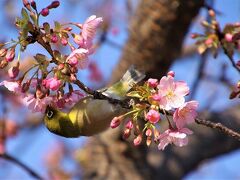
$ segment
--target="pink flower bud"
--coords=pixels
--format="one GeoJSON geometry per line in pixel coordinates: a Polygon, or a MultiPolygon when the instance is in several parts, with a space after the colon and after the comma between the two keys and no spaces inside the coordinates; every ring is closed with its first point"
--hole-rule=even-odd
{"type": "Polygon", "coordinates": [[[48,7],[49,9],[56,8],[60,5],[60,2],[58,1],[53,1],[48,7]]]}
{"type": "Polygon", "coordinates": [[[21,92],[24,93],[28,91],[30,86],[30,81],[28,81],[22,84],[21,92]]]}
{"type": "Polygon", "coordinates": [[[131,120],[130,120],[126,123],[125,128],[129,129],[132,129],[133,128],[133,124],[131,120]]]}
{"type": "Polygon", "coordinates": [[[147,82],[149,86],[153,88],[157,87],[158,83],[158,80],[156,79],[150,78],[150,80],[149,78],[147,82]]]}
{"type": "Polygon", "coordinates": [[[1,139],[0,140],[0,154],[4,154],[6,151],[5,144],[5,140],[1,139]]]}
{"type": "Polygon", "coordinates": [[[198,37],[199,37],[199,35],[195,33],[193,33],[192,35],[191,33],[191,38],[194,39],[198,37]]]}
{"type": "Polygon", "coordinates": [[[147,137],[148,135],[148,137],[152,136],[152,130],[151,129],[147,129],[145,133],[147,137]]]}
{"type": "Polygon", "coordinates": [[[151,137],[147,137],[146,144],[148,146],[150,146],[152,141],[151,137]]]}
{"type": "Polygon", "coordinates": [[[76,77],[74,74],[71,74],[70,77],[70,81],[74,82],[74,80],[75,82],[77,78],[76,77]]]}
{"type": "Polygon", "coordinates": [[[211,45],[213,43],[213,39],[212,38],[208,38],[207,41],[206,39],[204,43],[207,45],[211,45]]]}
{"type": "Polygon", "coordinates": [[[58,36],[56,34],[52,34],[51,39],[52,44],[53,43],[57,43],[58,41],[58,36]]]}
{"type": "Polygon", "coordinates": [[[229,33],[226,33],[225,36],[225,40],[228,42],[232,42],[233,35],[229,33]]]}
{"type": "Polygon", "coordinates": [[[133,142],[135,146],[137,146],[141,144],[142,140],[142,135],[138,135],[134,140],[133,142]]]}
{"type": "Polygon", "coordinates": [[[117,116],[119,117],[114,117],[111,122],[110,126],[111,128],[115,128],[119,126],[121,122],[122,118],[121,116],[117,116]]]}
{"type": "Polygon", "coordinates": [[[49,9],[47,8],[43,8],[41,12],[39,13],[43,16],[47,16],[49,13],[49,9]]]}
{"type": "Polygon", "coordinates": [[[33,0],[31,0],[31,4],[30,2],[32,8],[35,9],[36,9],[36,2],[33,0]]]}
{"type": "Polygon", "coordinates": [[[69,31],[72,31],[72,27],[67,27],[63,30],[69,31]]]}
{"type": "Polygon", "coordinates": [[[67,38],[63,37],[61,39],[61,43],[64,47],[65,46],[69,43],[68,42],[67,38]]]}
{"type": "Polygon", "coordinates": [[[1,49],[0,50],[0,57],[5,57],[7,53],[7,49],[5,48],[1,49]]]}
{"type": "Polygon", "coordinates": [[[238,60],[236,64],[239,68],[240,66],[240,60],[238,60]]]}
{"type": "Polygon", "coordinates": [[[13,66],[15,67],[11,67],[8,71],[8,73],[9,77],[13,79],[17,77],[19,73],[19,66],[13,66]]]}
{"type": "Polygon", "coordinates": [[[150,122],[155,124],[156,123],[160,120],[160,115],[158,111],[151,109],[150,109],[148,113],[146,115],[146,119],[150,122]]]}
{"type": "Polygon", "coordinates": [[[15,56],[15,48],[11,48],[7,53],[5,57],[8,62],[10,62],[14,60],[15,56]]]}
{"type": "Polygon", "coordinates": [[[28,0],[22,0],[23,4],[25,7],[29,6],[30,2],[29,4],[28,0]]]}
{"type": "Polygon", "coordinates": [[[215,15],[215,13],[211,8],[208,12],[211,17],[214,17],[215,15]]]}
{"type": "Polygon", "coordinates": [[[173,71],[169,71],[167,74],[167,76],[175,77],[175,72],[173,71]]]}
{"type": "Polygon", "coordinates": [[[58,65],[58,70],[61,70],[66,66],[62,63],[58,65]]]}
{"type": "Polygon", "coordinates": [[[131,130],[127,128],[126,130],[125,128],[123,135],[123,139],[125,139],[129,138],[130,134],[131,134],[131,130]]]}
{"type": "Polygon", "coordinates": [[[46,81],[42,82],[45,84],[46,88],[50,89],[50,90],[54,91],[58,89],[59,89],[59,88],[61,85],[61,80],[59,80],[55,77],[47,79],[44,80],[46,81]]]}

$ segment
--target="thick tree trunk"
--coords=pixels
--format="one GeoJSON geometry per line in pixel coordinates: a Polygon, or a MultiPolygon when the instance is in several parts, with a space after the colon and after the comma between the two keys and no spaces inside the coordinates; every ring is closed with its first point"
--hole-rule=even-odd
{"type": "MultiPolygon", "coordinates": [[[[164,152],[158,151],[156,146],[147,149],[145,145],[133,148],[132,143],[121,140],[121,134],[120,129],[110,130],[98,136],[91,138],[87,145],[82,151],[81,165],[84,179],[132,179],[136,180],[141,179],[177,179],[181,178],[196,167],[201,162],[206,158],[210,158],[237,148],[240,144],[233,139],[219,133],[214,130],[196,125],[193,127],[195,134],[190,139],[190,145],[183,148],[168,147],[164,152]]],[[[142,0],[131,23],[129,39],[126,44],[122,57],[113,74],[112,82],[119,80],[122,75],[130,65],[134,64],[139,68],[145,70],[147,77],[153,77],[158,78],[165,74],[170,66],[176,58],[180,55],[182,42],[192,20],[197,14],[203,4],[203,0],[142,0]]],[[[219,114],[213,114],[208,117],[217,121],[229,119],[232,127],[239,127],[239,119],[235,118],[240,116],[236,114],[238,108],[234,108],[230,113],[225,115],[219,114]],[[235,113],[234,118],[230,115],[235,113]]]]}

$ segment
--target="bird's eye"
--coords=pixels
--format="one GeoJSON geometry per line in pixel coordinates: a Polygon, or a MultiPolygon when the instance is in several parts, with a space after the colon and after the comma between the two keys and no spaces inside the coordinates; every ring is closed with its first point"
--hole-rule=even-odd
{"type": "Polygon", "coordinates": [[[47,113],[47,117],[50,118],[52,118],[54,113],[52,112],[54,111],[49,110],[47,113]]]}

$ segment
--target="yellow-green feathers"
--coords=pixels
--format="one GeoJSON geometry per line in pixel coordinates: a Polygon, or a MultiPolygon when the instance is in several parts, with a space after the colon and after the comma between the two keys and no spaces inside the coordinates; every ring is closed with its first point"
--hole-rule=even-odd
{"type": "MultiPolygon", "coordinates": [[[[46,110],[44,118],[44,122],[47,128],[52,132],[58,135],[66,137],[91,136],[101,132],[108,128],[112,119],[116,116],[123,114],[126,110],[118,105],[110,103],[106,100],[93,99],[92,96],[87,96],[74,105],[74,107],[68,112],[70,113],[65,113],[49,106],[46,110]]],[[[122,79],[102,93],[116,99],[124,99],[126,94],[132,87],[135,84],[142,80],[146,76],[132,67],[124,74],[122,79]]]]}

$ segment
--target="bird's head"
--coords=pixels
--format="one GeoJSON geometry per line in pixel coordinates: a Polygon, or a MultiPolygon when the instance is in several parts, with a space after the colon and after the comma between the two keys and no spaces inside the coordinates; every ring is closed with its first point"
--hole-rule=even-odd
{"type": "Polygon", "coordinates": [[[44,123],[48,130],[58,135],[66,137],[77,137],[77,134],[74,133],[76,128],[71,121],[68,116],[68,114],[61,111],[53,107],[49,106],[47,106],[44,117],[44,123]]]}

